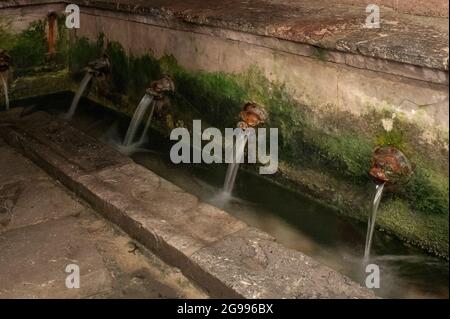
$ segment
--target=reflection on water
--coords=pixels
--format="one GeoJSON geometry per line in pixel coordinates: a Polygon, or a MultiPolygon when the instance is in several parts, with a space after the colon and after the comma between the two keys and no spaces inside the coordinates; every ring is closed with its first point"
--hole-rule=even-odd
{"type": "MultiPolygon", "coordinates": [[[[281,243],[287,247],[301,251],[357,281],[364,284],[364,272],[361,266],[364,252],[366,225],[339,216],[336,212],[309,199],[266,181],[257,176],[241,170],[236,180],[233,195],[225,194],[222,189],[227,165],[174,164],[170,163],[168,139],[160,136],[153,131],[147,144],[136,151],[132,156],[134,160],[203,200],[221,208],[247,223],[271,234],[281,243]]],[[[448,298],[448,262],[428,255],[418,249],[407,246],[386,234],[375,231],[373,235],[371,262],[378,264],[380,268],[381,278],[380,282],[381,288],[375,290],[376,294],[383,297],[404,298],[448,298]]],[[[129,119],[91,104],[87,107],[81,103],[72,123],[82,130],[113,145],[119,145],[128,125],[129,119]]],[[[59,105],[53,98],[47,105],[59,105]]]]}

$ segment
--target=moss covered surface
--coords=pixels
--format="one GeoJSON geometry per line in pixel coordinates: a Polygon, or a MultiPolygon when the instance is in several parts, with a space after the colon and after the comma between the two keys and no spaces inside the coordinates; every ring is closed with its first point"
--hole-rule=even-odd
{"type": "MultiPolygon", "coordinates": [[[[264,105],[270,113],[269,126],[279,128],[279,141],[280,171],[270,179],[296,190],[308,193],[328,204],[337,207],[342,213],[366,221],[372,188],[368,172],[372,151],[378,145],[390,145],[400,148],[415,164],[415,173],[410,181],[395,192],[386,194],[382,203],[378,226],[398,236],[443,256],[448,256],[448,145],[447,135],[432,145],[417,141],[422,133],[421,129],[387,108],[382,112],[370,111],[360,117],[337,110],[333,106],[316,108],[298,102],[284,84],[269,81],[256,66],[249,66],[247,72],[239,74],[214,73],[189,70],[179,65],[174,57],[167,56],[157,59],[150,55],[135,56],[127,54],[119,43],[105,41],[101,35],[98,40],[93,42],[83,38],[77,39],[70,48],[63,45],[68,42],[62,39],[60,44],[62,55],[69,65],[72,78],[76,80],[80,78],[87,63],[105,53],[110,57],[113,72],[105,82],[97,81],[91,91],[97,100],[122,112],[131,115],[150,82],[157,79],[163,74],[168,74],[175,80],[176,92],[172,99],[170,115],[171,121],[154,122],[157,127],[166,131],[174,125],[189,126],[193,119],[202,119],[203,125],[221,128],[233,127],[238,120],[237,115],[246,101],[254,101],[264,105]],[[392,119],[394,128],[387,132],[380,121],[387,118],[392,119]]],[[[14,41],[11,51],[17,53],[21,62],[20,51],[33,42],[33,58],[21,64],[26,69],[28,61],[33,61],[32,66],[46,64],[41,58],[44,48],[37,34],[43,35],[41,27],[38,23],[14,41]]],[[[10,36],[0,30],[0,45],[10,36]]]]}
{"type": "Polygon", "coordinates": [[[14,100],[43,95],[52,94],[56,92],[61,92],[70,90],[73,84],[68,75],[68,69],[51,72],[41,73],[34,75],[21,76],[15,79],[11,86],[11,99],[14,100]]]}
{"type": "Polygon", "coordinates": [[[55,55],[48,55],[47,32],[48,26],[46,20],[38,20],[31,23],[26,30],[16,33],[11,31],[11,22],[10,18],[0,18],[0,48],[8,51],[12,58],[15,77],[20,76],[59,70],[67,67],[67,56],[69,49],[69,39],[68,32],[64,24],[64,17],[60,16],[57,20],[57,28],[56,51],[55,55]]]}

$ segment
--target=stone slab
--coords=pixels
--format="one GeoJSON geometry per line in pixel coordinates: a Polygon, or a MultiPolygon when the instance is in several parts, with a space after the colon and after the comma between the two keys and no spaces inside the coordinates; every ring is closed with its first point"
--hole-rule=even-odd
{"type": "MultiPolygon", "coordinates": [[[[135,163],[102,171],[94,176],[81,176],[76,191],[107,218],[117,224],[129,234],[155,253],[166,262],[179,268],[203,287],[205,275],[191,271],[197,267],[189,258],[194,252],[211,244],[246,226],[246,225],[220,210],[207,204],[201,203],[194,197],[135,163]]],[[[228,296],[236,296],[232,290],[227,290],[228,296]]]]}
{"type": "Polygon", "coordinates": [[[66,192],[51,178],[40,170],[30,161],[10,148],[0,144],[0,167],[3,168],[0,172],[0,233],[16,228],[22,227],[39,223],[48,220],[77,215],[84,208],[80,203],[72,199],[70,195],[66,192]]]}
{"type": "Polygon", "coordinates": [[[278,243],[270,236],[256,229],[249,227],[233,234],[223,240],[198,251],[192,256],[192,260],[206,272],[217,278],[239,294],[248,298],[297,298],[306,299],[329,298],[337,299],[346,298],[374,298],[373,292],[363,289],[348,278],[327,267],[320,264],[309,257],[297,251],[285,248],[278,243]]]}
{"type": "Polygon", "coordinates": [[[0,298],[81,298],[93,296],[111,290],[111,278],[104,264],[93,243],[87,240],[85,231],[69,219],[64,219],[40,224],[7,232],[0,234],[0,252],[0,298]],[[67,289],[65,282],[67,275],[65,269],[68,264],[76,264],[80,266],[80,289],[67,289]]]}
{"type": "Polygon", "coordinates": [[[78,166],[82,171],[87,173],[111,166],[124,164],[131,161],[123,156],[117,151],[100,142],[80,131],[76,130],[65,121],[60,119],[55,119],[44,112],[37,112],[21,119],[21,127],[25,132],[30,134],[37,140],[45,144],[62,157],[72,164],[78,166]]]}

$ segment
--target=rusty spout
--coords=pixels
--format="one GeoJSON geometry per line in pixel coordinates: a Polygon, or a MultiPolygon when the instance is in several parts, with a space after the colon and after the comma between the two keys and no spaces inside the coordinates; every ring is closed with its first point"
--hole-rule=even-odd
{"type": "Polygon", "coordinates": [[[5,50],[1,49],[0,50],[0,72],[5,72],[9,70],[11,66],[12,62],[12,60],[10,56],[5,50]]]}
{"type": "Polygon", "coordinates": [[[171,77],[167,75],[163,75],[161,79],[151,82],[151,83],[149,87],[146,91],[147,94],[152,96],[156,99],[161,99],[166,95],[175,91],[175,86],[174,82],[171,77]]]}
{"type": "Polygon", "coordinates": [[[383,146],[375,149],[373,153],[371,167],[369,173],[374,179],[375,183],[380,184],[386,183],[389,184],[398,184],[407,181],[413,172],[413,167],[408,159],[401,151],[394,147],[388,146],[383,146]]]}
{"type": "Polygon", "coordinates": [[[57,28],[57,14],[53,11],[48,13],[47,18],[48,16],[48,33],[47,37],[48,47],[48,54],[51,55],[55,53],[56,51],[56,40],[57,36],[56,32],[57,28]]]}
{"type": "Polygon", "coordinates": [[[111,64],[109,58],[105,53],[102,57],[89,63],[86,71],[92,74],[96,77],[107,75],[111,70],[111,64]]]}
{"type": "Polygon", "coordinates": [[[261,124],[265,123],[268,119],[268,114],[264,107],[254,102],[249,102],[244,105],[243,110],[239,114],[241,120],[237,126],[242,129],[245,129],[251,127],[253,128],[261,124]]]}

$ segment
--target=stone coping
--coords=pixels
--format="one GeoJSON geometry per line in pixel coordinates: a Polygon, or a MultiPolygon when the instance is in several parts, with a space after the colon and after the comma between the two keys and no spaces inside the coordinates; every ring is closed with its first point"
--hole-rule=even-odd
{"type": "MultiPolygon", "coordinates": [[[[307,0],[303,1],[285,0],[255,0],[251,1],[231,0],[221,2],[204,0],[155,0],[151,1],[139,0],[73,0],[69,2],[87,7],[132,13],[148,16],[169,23],[181,23],[191,26],[208,26],[220,29],[238,31],[256,35],[310,45],[321,48],[403,63],[414,66],[424,67],[444,71],[448,71],[448,18],[424,17],[399,13],[386,7],[381,7],[381,29],[368,29],[362,28],[368,15],[365,11],[365,6],[337,4],[326,0],[307,0]]],[[[1,3],[0,8],[41,3],[62,3],[68,1],[59,1],[45,0],[40,2],[27,0],[8,1],[1,3]]]]}
{"type": "Polygon", "coordinates": [[[278,243],[270,235],[249,226],[217,208],[203,202],[106,145],[70,126],[66,121],[53,117],[42,111],[20,118],[20,109],[13,109],[0,115],[0,135],[5,141],[31,159],[63,184],[85,200],[94,208],[168,263],[181,269],[184,274],[190,277],[209,292],[213,297],[234,298],[375,298],[374,293],[300,252],[288,249],[278,243]]]}

